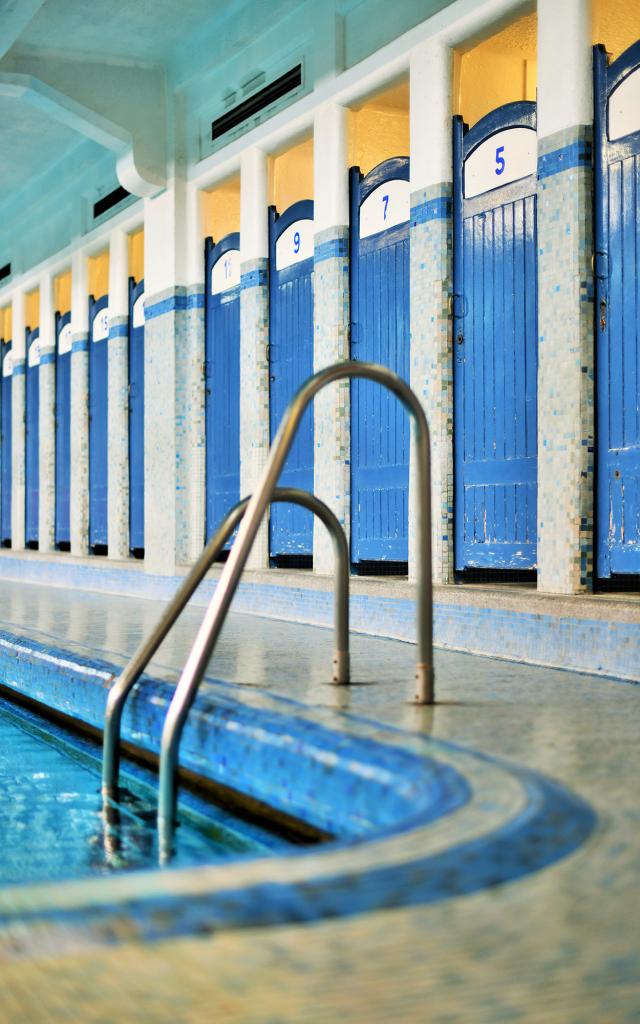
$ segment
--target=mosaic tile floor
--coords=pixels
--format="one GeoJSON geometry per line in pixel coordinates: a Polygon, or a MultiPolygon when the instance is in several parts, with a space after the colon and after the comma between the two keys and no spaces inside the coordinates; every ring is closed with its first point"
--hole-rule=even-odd
{"type": "MultiPolygon", "coordinates": [[[[210,673],[252,689],[263,688],[311,705],[315,717],[345,727],[344,711],[504,757],[553,777],[590,802],[600,816],[597,831],[574,856],[514,883],[438,903],[306,925],[229,932],[144,946],[133,943],[61,957],[53,952],[30,961],[18,960],[0,966],[0,1021],[378,1021],[481,1022],[518,1021],[584,1024],[640,1020],[640,805],[637,782],[640,765],[640,690],[633,685],[443,652],[436,656],[438,704],[432,708],[411,707],[413,647],[397,642],[353,636],[353,677],[359,684],[348,690],[326,685],[333,641],[329,631],[238,615],[230,616],[210,673]]],[[[48,636],[85,650],[108,652],[110,661],[123,659],[161,610],[155,602],[55,590],[5,583],[0,594],[0,628],[48,636]]],[[[172,679],[203,612],[194,608],[159,653],[154,671],[172,679]]]]}

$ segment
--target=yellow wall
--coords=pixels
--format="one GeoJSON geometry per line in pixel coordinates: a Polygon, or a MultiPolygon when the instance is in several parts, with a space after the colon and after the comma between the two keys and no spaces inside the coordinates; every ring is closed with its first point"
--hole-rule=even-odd
{"type": "Polygon", "coordinates": [[[6,342],[12,341],[12,309],[11,305],[9,305],[0,310],[0,337],[6,342]]]}
{"type": "Polygon", "coordinates": [[[462,114],[465,122],[471,126],[488,113],[505,103],[523,100],[535,101],[537,80],[537,18],[535,13],[521,18],[503,30],[465,52],[457,55],[454,78],[454,113],[462,114]]]}
{"type": "Polygon", "coordinates": [[[108,293],[109,260],[109,255],[108,250],[105,250],[94,257],[90,257],[88,261],[88,283],[89,293],[97,300],[108,293]]]}
{"type": "Polygon", "coordinates": [[[602,43],[613,60],[640,38],[640,0],[593,0],[592,15],[592,37],[594,43],[602,43]]]}
{"type": "Polygon", "coordinates": [[[128,275],[134,278],[135,283],[140,282],[144,276],[144,230],[140,229],[128,235],[128,275]]]}
{"type": "Polygon", "coordinates": [[[57,276],[54,280],[54,305],[55,311],[63,315],[71,310],[71,272],[67,271],[57,276]]]}
{"type": "Polygon", "coordinates": [[[383,93],[369,100],[357,109],[351,110],[349,117],[348,144],[348,154],[349,166],[358,166],[364,175],[379,163],[392,157],[409,156],[409,94],[408,83],[402,82],[383,93]]]}
{"type": "Polygon", "coordinates": [[[201,192],[204,237],[211,237],[216,244],[227,235],[240,230],[240,179],[237,175],[213,189],[201,192]]]}
{"type": "Polygon", "coordinates": [[[39,289],[35,290],[26,294],[25,299],[24,315],[25,319],[25,326],[33,331],[40,326],[39,289]]]}
{"type": "Polygon", "coordinates": [[[277,213],[282,213],[292,204],[301,200],[312,200],[314,196],[313,153],[313,139],[307,139],[273,158],[270,162],[270,175],[269,202],[276,207],[277,213]]]}

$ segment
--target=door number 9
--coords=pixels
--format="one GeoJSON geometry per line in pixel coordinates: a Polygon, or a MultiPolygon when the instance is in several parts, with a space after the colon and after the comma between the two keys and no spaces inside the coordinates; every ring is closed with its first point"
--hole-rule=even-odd
{"type": "Polygon", "coordinates": [[[496,175],[500,175],[504,172],[506,164],[505,159],[503,155],[505,147],[504,146],[500,146],[496,148],[495,158],[496,162],[496,166],[495,171],[496,175]]]}
{"type": "Polygon", "coordinates": [[[300,235],[299,231],[295,231],[293,238],[293,248],[294,254],[298,254],[300,250],[300,246],[301,242],[300,235]]]}

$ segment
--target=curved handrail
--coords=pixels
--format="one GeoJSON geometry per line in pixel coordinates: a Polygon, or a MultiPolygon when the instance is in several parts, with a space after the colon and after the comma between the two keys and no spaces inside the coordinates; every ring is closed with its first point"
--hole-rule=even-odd
{"type": "MultiPolygon", "coordinates": [[[[124,706],[129,693],[222,550],[248,508],[251,498],[247,497],[236,504],[229,512],[176,592],[153,631],[142,643],[109,692],[105,717],[103,744],[102,790],[104,796],[113,796],[117,789],[119,772],[121,723],[124,706]]],[[[334,619],[335,623],[335,640],[332,683],[348,685],[350,676],[349,641],[349,559],[348,542],[337,518],[327,505],[314,495],[296,488],[287,487],[274,489],[269,502],[287,502],[305,507],[321,520],[331,535],[336,562],[334,619]]]]}
{"type": "Polygon", "coordinates": [[[432,635],[430,463],[430,440],[427,420],[418,398],[407,384],[388,368],[366,362],[344,361],[319,371],[303,384],[289,403],[273,443],[260,481],[252,497],[214,594],[208,607],[177,686],[165,720],[161,741],[158,822],[161,860],[170,857],[177,801],[176,774],[179,742],[188,713],[215,646],[269,501],[307,406],[321,389],[330,383],[347,378],[366,378],[385,386],[395,393],[413,418],[416,449],[417,570],[416,622],[417,662],[416,669],[417,703],[432,703],[434,698],[432,635]]]}

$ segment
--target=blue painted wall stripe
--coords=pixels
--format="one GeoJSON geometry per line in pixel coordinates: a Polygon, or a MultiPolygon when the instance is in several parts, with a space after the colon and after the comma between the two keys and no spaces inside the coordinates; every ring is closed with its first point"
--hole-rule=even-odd
{"type": "Polygon", "coordinates": [[[46,365],[51,364],[56,362],[56,356],[55,352],[50,352],[52,353],[47,353],[40,356],[40,365],[46,365]]]}
{"type": "Polygon", "coordinates": [[[12,374],[14,376],[24,375],[26,372],[26,364],[25,360],[16,361],[13,363],[12,374]]]}
{"type": "Polygon", "coordinates": [[[79,352],[83,352],[88,351],[88,338],[83,338],[72,342],[71,351],[72,353],[79,352]]]}
{"type": "Polygon", "coordinates": [[[119,324],[109,327],[109,340],[120,338],[124,338],[128,337],[129,332],[129,328],[127,323],[123,324],[119,324]]]}

